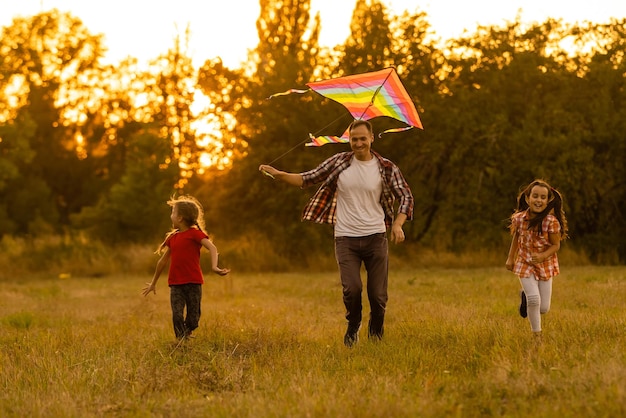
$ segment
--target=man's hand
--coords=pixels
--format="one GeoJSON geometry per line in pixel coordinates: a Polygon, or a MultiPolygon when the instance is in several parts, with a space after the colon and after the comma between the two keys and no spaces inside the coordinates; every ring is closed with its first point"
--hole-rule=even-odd
{"type": "Polygon", "coordinates": [[[275,178],[275,175],[279,172],[275,168],[269,165],[260,165],[258,170],[267,176],[273,178],[275,178]]]}
{"type": "Polygon", "coordinates": [[[398,213],[391,227],[391,241],[396,244],[402,243],[405,239],[405,235],[402,229],[402,225],[403,225],[407,218],[406,214],[402,213],[398,213]]]}
{"type": "Polygon", "coordinates": [[[272,178],[285,183],[298,187],[302,187],[303,183],[303,176],[299,173],[291,173],[279,170],[269,165],[263,164],[259,166],[259,171],[264,174],[272,178]]]}
{"type": "Polygon", "coordinates": [[[394,224],[392,227],[391,232],[391,240],[394,244],[398,244],[403,242],[405,240],[405,236],[401,226],[399,225],[394,224]]]}

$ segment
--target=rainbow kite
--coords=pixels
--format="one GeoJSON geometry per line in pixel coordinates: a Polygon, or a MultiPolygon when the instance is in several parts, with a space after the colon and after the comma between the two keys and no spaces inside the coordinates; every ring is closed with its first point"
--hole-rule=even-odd
{"type": "MultiPolygon", "coordinates": [[[[394,68],[386,68],[382,70],[332,79],[312,82],[306,84],[310,89],[325,97],[332,99],[347,108],[353,118],[368,120],[382,116],[386,116],[406,123],[408,127],[389,129],[380,134],[403,131],[414,128],[423,129],[417,110],[409,95],[398,76],[394,68]]],[[[319,146],[329,143],[344,143],[349,142],[349,132],[345,131],[341,136],[318,136],[310,135],[310,142],[306,146],[319,146]]],[[[303,93],[310,90],[299,90],[291,89],[286,92],[273,95],[272,97],[292,93],[303,93]]]]}

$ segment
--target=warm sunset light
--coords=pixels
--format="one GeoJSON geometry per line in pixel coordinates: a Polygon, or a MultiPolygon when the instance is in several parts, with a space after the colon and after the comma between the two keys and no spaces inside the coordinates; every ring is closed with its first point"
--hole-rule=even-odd
{"type": "MultiPolygon", "coordinates": [[[[189,49],[195,65],[200,65],[207,59],[220,56],[227,66],[235,67],[246,60],[247,52],[259,42],[255,24],[259,14],[259,0],[213,1],[185,0],[174,3],[164,0],[113,0],[101,3],[76,0],[23,0],[11,2],[3,0],[0,25],[7,25],[15,15],[28,16],[53,8],[70,12],[80,18],[91,31],[105,34],[105,43],[109,50],[107,60],[114,63],[128,56],[136,57],[145,60],[153,58],[172,45],[174,37],[184,33],[186,27],[190,26],[191,34],[189,49]],[[148,9],[150,13],[138,23],[137,17],[145,14],[148,9]]],[[[490,0],[480,0],[469,2],[462,0],[430,0],[423,2],[412,0],[388,0],[382,2],[399,15],[405,10],[412,11],[421,10],[426,12],[430,23],[441,38],[446,39],[459,36],[466,30],[471,32],[479,25],[500,25],[513,20],[519,14],[524,22],[538,22],[550,17],[573,23],[587,21],[606,24],[611,18],[626,18],[626,2],[614,0],[599,0],[591,3],[580,0],[518,0],[512,1],[490,0]]],[[[349,23],[356,1],[311,0],[312,13],[319,12],[322,20],[321,45],[332,46],[342,43],[349,34],[349,23]]]]}
{"type": "MultiPolygon", "coordinates": [[[[75,0],[26,0],[4,5],[0,23],[7,26],[13,16],[25,16],[54,8],[71,13],[81,19],[91,31],[104,34],[107,50],[106,61],[114,63],[130,56],[138,58],[141,63],[154,58],[172,46],[175,37],[183,34],[186,29],[190,30],[187,48],[195,66],[200,66],[207,59],[219,57],[229,66],[237,66],[246,60],[247,52],[258,43],[255,24],[259,14],[259,3],[255,0],[210,3],[194,0],[180,2],[174,7],[167,1],[138,1],[128,2],[117,0],[101,5],[75,0]],[[145,12],[146,7],[150,9],[150,19],[143,19],[139,27],[135,17],[145,12]],[[122,5],[126,13],[118,13],[122,5]]],[[[424,10],[437,36],[443,39],[460,36],[466,31],[470,32],[480,25],[501,25],[520,16],[523,21],[533,22],[552,17],[571,22],[584,21],[607,22],[612,18],[626,15],[626,2],[604,0],[594,3],[593,9],[581,1],[559,1],[547,2],[538,0],[510,2],[487,0],[469,3],[462,1],[440,1],[417,4],[412,0],[389,0],[384,3],[394,12],[424,10]]],[[[356,1],[312,0],[312,13],[320,13],[322,21],[320,41],[323,45],[332,46],[342,43],[349,34],[349,23],[356,1]]],[[[219,121],[212,115],[213,107],[207,97],[197,90],[191,108],[195,118],[191,128],[201,149],[219,151],[222,138],[219,121]]],[[[207,167],[225,168],[229,165],[228,156],[215,156],[203,150],[199,159],[202,171],[207,167]]],[[[147,92],[137,92],[132,100],[137,108],[135,119],[140,120],[148,115],[145,111],[151,98],[147,92]]],[[[20,83],[17,76],[8,88],[10,108],[18,107],[20,83]]],[[[65,113],[65,118],[81,124],[85,124],[85,114],[78,108],[65,113]]],[[[107,122],[115,127],[121,117],[119,109],[112,109],[107,122]]],[[[92,105],[102,98],[102,91],[94,85],[90,94],[92,105]]],[[[574,51],[582,45],[570,45],[565,38],[558,46],[574,51]]],[[[129,86],[135,81],[122,78],[117,88],[125,85],[129,86]]],[[[77,142],[81,156],[86,155],[83,145],[77,142]]],[[[4,109],[0,117],[6,119],[10,109],[4,109]]],[[[175,138],[181,133],[174,129],[173,134],[175,138]]],[[[73,100],[69,97],[61,100],[73,100]]]]}
{"type": "MultiPolygon", "coordinates": [[[[114,63],[128,56],[136,57],[142,60],[152,59],[172,45],[174,37],[183,33],[188,26],[191,31],[189,42],[189,52],[197,66],[207,59],[219,56],[228,66],[237,66],[246,59],[247,51],[255,46],[258,41],[255,25],[259,12],[258,0],[246,0],[208,3],[196,0],[190,0],[177,3],[175,8],[167,1],[137,1],[129,2],[117,0],[100,5],[76,0],[24,0],[4,5],[0,23],[7,26],[13,16],[25,16],[54,8],[72,13],[80,18],[91,31],[104,34],[108,52],[106,56],[107,61],[114,63]],[[135,16],[142,14],[147,6],[150,10],[150,18],[142,20],[142,24],[138,26],[135,16]],[[126,13],[118,13],[122,6],[126,13]]],[[[590,8],[588,2],[563,0],[547,2],[539,0],[505,2],[494,0],[483,0],[470,3],[458,0],[430,1],[416,4],[414,0],[389,0],[384,3],[397,14],[403,11],[424,10],[437,35],[444,39],[461,35],[465,31],[472,31],[479,25],[499,25],[512,20],[519,14],[523,21],[536,22],[550,17],[562,19],[568,22],[607,22],[612,18],[626,17],[626,3],[612,0],[599,0],[590,8]]],[[[322,22],[321,43],[330,47],[343,42],[349,33],[349,23],[355,1],[311,0],[312,11],[321,13],[322,22]]],[[[195,124],[201,141],[208,141],[210,136],[220,135],[211,122],[199,123],[195,124]]],[[[566,38],[560,45],[573,51],[582,46],[569,44],[566,38]]],[[[197,95],[196,100],[202,104],[194,104],[194,108],[207,107],[208,103],[197,95]]],[[[15,101],[21,95],[11,94],[15,101]]],[[[142,100],[140,95],[134,100],[142,100]]]]}
{"type": "Polygon", "coordinates": [[[0,372],[3,383],[0,417],[209,416],[252,418],[299,417],[626,417],[626,333],[626,138],[626,0],[0,0],[0,372]]]}
{"type": "MultiPolygon", "coordinates": [[[[273,217],[290,217],[296,195],[282,195],[276,183],[258,175],[258,168],[267,164],[278,170],[306,169],[320,161],[319,156],[347,146],[338,143],[351,118],[371,118],[378,138],[375,145],[407,169],[408,181],[421,186],[417,211],[425,216],[414,223],[407,240],[457,249],[493,244],[501,239],[499,230],[482,237],[510,208],[508,191],[527,181],[526,176],[548,177],[574,199],[575,211],[586,215],[583,223],[572,222],[572,230],[598,244],[597,231],[621,231],[607,224],[622,212],[624,111],[622,105],[626,2],[599,0],[594,3],[528,0],[500,1],[330,0],[235,0],[230,2],[145,0],[98,2],[68,0],[25,0],[3,4],[0,20],[0,216],[0,234],[34,234],[38,231],[83,231],[108,242],[141,241],[152,233],[145,218],[162,210],[162,196],[197,192],[216,202],[215,212],[229,217],[234,207],[246,209],[241,221],[220,219],[220,228],[236,230],[254,218],[256,231],[281,245],[307,235],[298,227],[274,230],[273,217]],[[360,97],[363,108],[357,113],[352,102],[313,87],[331,87],[339,80],[361,79],[395,68],[394,88],[371,85],[375,97],[360,97]],[[468,220],[479,202],[495,202],[480,208],[481,221],[468,220]],[[395,112],[383,113],[378,102],[394,103],[395,112]],[[600,202],[610,214],[595,215],[600,202]],[[480,232],[467,238],[462,226],[480,232]]],[[[588,256],[615,260],[626,252],[623,248],[597,250],[588,256]]],[[[606,248],[616,245],[616,238],[607,241],[606,248]]]]}

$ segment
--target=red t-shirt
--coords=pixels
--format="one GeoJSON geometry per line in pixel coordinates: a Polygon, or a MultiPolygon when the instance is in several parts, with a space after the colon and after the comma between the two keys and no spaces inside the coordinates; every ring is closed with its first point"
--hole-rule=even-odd
{"type": "Polygon", "coordinates": [[[205,233],[195,228],[191,228],[185,231],[176,233],[169,237],[165,244],[170,248],[170,263],[168,281],[168,285],[177,285],[193,283],[200,284],[204,283],[203,275],[200,265],[200,251],[202,247],[201,241],[208,237],[205,233]]]}

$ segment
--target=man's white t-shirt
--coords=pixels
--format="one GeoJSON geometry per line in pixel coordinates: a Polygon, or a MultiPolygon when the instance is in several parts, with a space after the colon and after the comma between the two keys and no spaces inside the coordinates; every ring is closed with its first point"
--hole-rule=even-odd
{"type": "Polygon", "coordinates": [[[378,160],[374,158],[367,161],[361,161],[353,157],[350,166],[341,172],[338,178],[337,208],[334,232],[335,237],[345,236],[350,237],[359,237],[386,232],[384,211],[380,202],[382,190],[382,178],[380,173],[378,160]]]}

